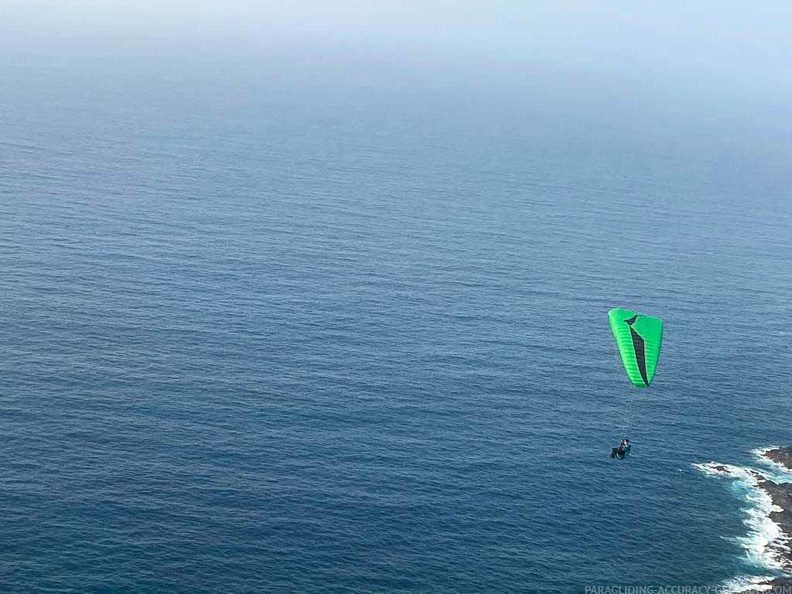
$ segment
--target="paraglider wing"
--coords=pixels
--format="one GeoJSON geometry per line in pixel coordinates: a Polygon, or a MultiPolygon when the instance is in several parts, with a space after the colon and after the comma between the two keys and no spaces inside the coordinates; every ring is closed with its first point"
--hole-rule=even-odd
{"type": "Polygon", "coordinates": [[[663,328],[663,323],[660,318],[641,314],[627,309],[617,308],[609,311],[610,324],[618,346],[625,369],[629,378],[634,385],[641,387],[649,386],[655,374],[662,342],[663,328]]]}

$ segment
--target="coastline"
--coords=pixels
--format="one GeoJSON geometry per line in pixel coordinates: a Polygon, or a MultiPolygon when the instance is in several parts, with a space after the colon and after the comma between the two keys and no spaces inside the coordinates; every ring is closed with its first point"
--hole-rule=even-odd
{"type": "MultiPolygon", "coordinates": [[[[770,519],[779,526],[785,542],[792,540],[792,483],[776,483],[762,476],[758,482],[759,487],[769,494],[776,509],[770,513],[770,519]]],[[[777,591],[792,591],[792,577],[780,577],[767,581],[761,582],[750,590],[746,590],[744,594],[756,594],[777,591]]],[[[788,472],[792,472],[792,446],[771,449],[760,454],[774,463],[782,466],[788,472]]],[[[788,570],[792,568],[792,552],[788,548],[780,554],[784,561],[784,568],[788,570]]]]}
{"type": "MultiPolygon", "coordinates": [[[[792,540],[792,482],[776,482],[760,470],[713,462],[694,465],[705,474],[724,476],[743,481],[758,491],[756,509],[748,523],[753,523],[758,542],[754,546],[756,554],[773,573],[792,574],[792,551],[788,545],[792,540]]],[[[731,590],[743,594],[766,594],[776,592],[792,592],[792,576],[754,578],[748,583],[731,590]]],[[[769,449],[755,451],[761,462],[778,469],[780,473],[792,473],[792,446],[767,448],[769,449]]]]}

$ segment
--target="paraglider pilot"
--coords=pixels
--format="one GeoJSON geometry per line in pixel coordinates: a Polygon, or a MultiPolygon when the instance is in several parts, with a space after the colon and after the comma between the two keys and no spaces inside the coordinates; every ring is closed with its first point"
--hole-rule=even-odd
{"type": "Polygon", "coordinates": [[[625,437],[621,441],[620,445],[616,448],[612,448],[610,456],[612,458],[617,458],[621,460],[625,458],[629,454],[631,447],[629,441],[629,439],[625,437]]]}

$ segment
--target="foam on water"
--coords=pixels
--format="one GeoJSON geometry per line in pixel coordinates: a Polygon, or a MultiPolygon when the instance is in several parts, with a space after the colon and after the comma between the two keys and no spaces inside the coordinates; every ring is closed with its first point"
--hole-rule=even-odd
{"type": "Polygon", "coordinates": [[[739,576],[739,577],[726,581],[722,586],[724,592],[727,592],[736,594],[748,591],[768,591],[773,587],[765,582],[771,578],[762,576],[739,576]]]}
{"type": "Polygon", "coordinates": [[[792,472],[786,466],[767,457],[767,453],[771,451],[779,448],[779,446],[771,446],[763,448],[758,448],[751,451],[752,454],[759,463],[770,469],[770,472],[764,471],[762,474],[766,476],[775,483],[788,483],[792,482],[792,472]]]}

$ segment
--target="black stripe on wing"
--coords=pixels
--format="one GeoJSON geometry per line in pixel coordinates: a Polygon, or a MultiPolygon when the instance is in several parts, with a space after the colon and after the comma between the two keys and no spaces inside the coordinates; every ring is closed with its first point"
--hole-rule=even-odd
{"type": "Polygon", "coordinates": [[[630,326],[630,330],[639,371],[646,386],[650,385],[647,375],[646,365],[645,342],[643,338],[638,333],[633,330],[632,326],[638,317],[638,315],[636,315],[631,318],[624,321],[630,326]]]}

